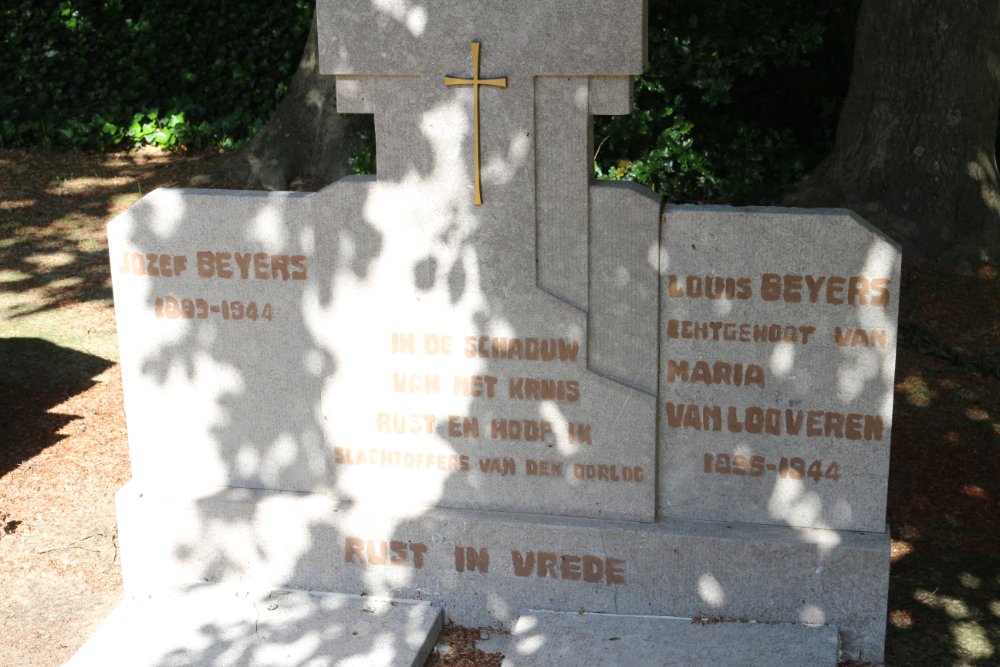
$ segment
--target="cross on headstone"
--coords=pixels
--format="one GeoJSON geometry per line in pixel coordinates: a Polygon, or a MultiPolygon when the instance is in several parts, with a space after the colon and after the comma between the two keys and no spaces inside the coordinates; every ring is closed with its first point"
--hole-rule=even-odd
{"type": "Polygon", "coordinates": [[[474,203],[478,206],[482,205],[481,186],[480,145],[480,123],[479,104],[480,100],[479,89],[481,85],[503,88],[507,88],[507,81],[506,77],[479,79],[480,67],[480,45],[477,41],[471,44],[473,63],[473,75],[471,79],[465,79],[449,76],[445,77],[445,86],[472,86],[474,98],[474,176],[475,182],[474,203]]]}
{"type": "MultiPolygon", "coordinates": [[[[497,176],[487,165],[504,157],[504,145],[516,140],[534,151],[563,150],[571,145],[585,167],[590,167],[587,116],[596,113],[626,113],[629,107],[631,76],[641,72],[645,62],[642,0],[622,0],[613,3],[585,0],[569,6],[564,2],[519,0],[501,3],[374,3],[369,0],[321,0],[317,5],[321,73],[338,75],[337,106],[343,112],[376,114],[379,179],[394,180],[405,174],[409,165],[434,168],[425,148],[427,129],[420,126],[428,111],[457,98],[442,94],[441,77],[451,74],[457,54],[468,51],[470,41],[488,47],[490,62],[502,64],[508,89],[502,102],[488,111],[483,107],[483,181],[504,186],[500,197],[524,200],[534,188],[534,171],[526,160],[506,176],[497,176]],[[566,126],[566,136],[542,136],[535,133],[536,113],[541,122],[569,111],[582,121],[566,126]],[[542,78],[573,79],[574,90],[557,101],[544,93],[548,85],[542,78]],[[537,108],[537,99],[554,106],[537,108]]],[[[573,178],[586,186],[590,172],[580,170],[573,178]]],[[[467,166],[449,175],[467,177],[467,166]]],[[[470,126],[474,126],[475,108],[469,110],[470,126]]],[[[492,81],[479,78],[479,85],[494,85],[492,81]]],[[[450,173],[450,164],[439,173],[450,173]]]]}
{"type": "Polygon", "coordinates": [[[645,54],[644,0],[581,0],[570,4],[560,0],[515,0],[485,3],[449,2],[421,3],[362,0],[320,0],[317,5],[320,72],[337,76],[337,108],[342,112],[375,114],[378,181],[385,183],[409,183],[418,176],[423,187],[420,199],[462,216],[529,225],[528,252],[538,252],[530,271],[539,286],[579,308],[587,309],[590,259],[587,240],[593,211],[603,205],[591,199],[590,187],[593,176],[592,115],[629,113],[632,99],[632,77],[644,70],[645,54]],[[507,88],[476,113],[474,101],[441,84],[442,77],[452,73],[457,54],[468,53],[470,40],[486,46],[490,62],[506,76],[507,88]],[[473,207],[478,180],[488,191],[489,207],[473,207]],[[476,151],[476,115],[480,115],[480,151],[476,151]]]}

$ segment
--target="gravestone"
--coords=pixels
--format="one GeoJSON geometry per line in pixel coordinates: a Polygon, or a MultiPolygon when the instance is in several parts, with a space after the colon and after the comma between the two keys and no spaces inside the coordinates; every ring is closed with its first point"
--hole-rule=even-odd
{"type": "MultiPolygon", "coordinates": [[[[570,611],[611,626],[660,627],[679,644],[697,636],[657,617],[755,621],[714,634],[735,645],[762,641],[765,626],[836,661],[837,654],[880,660],[884,639],[889,544],[884,522],[900,258],[897,247],[849,212],[666,207],[655,194],[631,184],[592,182],[592,115],[629,112],[632,78],[644,67],[645,2],[426,3],[319,0],[317,11],[321,71],[336,76],[339,111],[375,114],[378,176],[346,178],[315,194],[157,190],[108,225],[133,478],[117,496],[125,592],[136,615],[196,593],[225,615],[232,595],[261,602],[286,590],[364,596],[408,611],[384,614],[383,642],[335,642],[355,597],[295,602],[294,625],[262,642],[311,645],[304,659],[338,647],[352,656],[392,655],[386,664],[419,663],[440,620],[427,603],[460,624],[514,627],[524,609],[545,610],[534,633],[561,632],[570,611]]],[[[192,651],[238,651],[242,661],[267,660],[239,626],[205,622],[192,651]]]]}
{"type": "Polygon", "coordinates": [[[661,394],[664,404],[661,420],[660,513],[670,517],[882,532],[885,522],[900,266],[897,246],[851,212],[712,207],[673,207],[665,215],[661,304],[661,394]]]}

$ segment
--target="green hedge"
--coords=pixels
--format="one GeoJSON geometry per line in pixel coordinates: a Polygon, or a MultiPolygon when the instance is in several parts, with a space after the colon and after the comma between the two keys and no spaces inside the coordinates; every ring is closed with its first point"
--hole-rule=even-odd
{"type": "Polygon", "coordinates": [[[12,1],[0,11],[0,26],[3,54],[0,58],[0,146],[54,145],[100,149],[149,143],[166,148],[212,144],[228,147],[249,136],[265,123],[299,60],[311,18],[312,3],[307,0],[287,0],[281,3],[257,0],[147,0],[128,2],[121,0],[12,1]]]}
{"type": "MultiPolygon", "coordinates": [[[[54,145],[96,149],[152,144],[166,148],[209,145],[231,148],[260,129],[281,96],[299,59],[311,18],[312,0],[185,0],[102,0],[10,1],[0,12],[3,55],[0,59],[0,146],[54,145]]],[[[655,189],[672,201],[771,202],[830,148],[840,103],[847,89],[855,17],[860,0],[835,3],[791,0],[650,0],[650,67],[637,82],[637,106],[633,116],[598,120],[596,169],[602,177],[635,180],[655,189]]]]}
{"type": "Polygon", "coordinates": [[[770,203],[829,151],[850,76],[855,21],[861,0],[834,3],[786,0],[650,0],[649,65],[646,74],[638,79],[636,108],[631,116],[599,119],[595,133],[598,174],[604,177],[638,181],[653,188],[672,201],[695,202],[770,203]]]}

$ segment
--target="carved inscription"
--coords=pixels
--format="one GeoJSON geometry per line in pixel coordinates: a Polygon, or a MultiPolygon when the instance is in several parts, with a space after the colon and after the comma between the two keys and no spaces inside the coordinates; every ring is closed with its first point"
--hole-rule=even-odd
{"type": "Polygon", "coordinates": [[[559,579],[589,583],[598,583],[604,581],[607,586],[625,584],[624,560],[587,555],[561,554],[546,551],[512,550],[511,554],[514,573],[517,577],[533,577],[559,579]]]}
{"type": "Polygon", "coordinates": [[[715,453],[704,453],[704,472],[708,474],[722,474],[753,477],[763,477],[768,473],[775,473],[782,479],[787,478],[801,480],[807,477],[817,482],[823,479],[838,481],[840,477],[840,467],[837,461],[825,463],[819,460],[814,460],[808,464],[805,459],[798,457],[780,457],[777,463],[761,455],[748,456],[741,454],[715,453]]]}
{"type": "Polygon", "coordinates": [[[670,319],[666,324],[665,332],[669,338],[750,343],[793,343],[807,345],[816,331],[816,326],[778,323],[759,323],[720,321],[695,321],[670,319]]]}
{"type": "MultiPolygon", "coordinates": [[[[384,387],[385,397],[408,397],[372,412],[371,432],[378,437],[398,439],[400,445],[415,437],[431,437],[444,442],[460,454],[444,455],[406,451],[396,454],[393,447],[335,447],[335,463],[345,465],[372,465],[466,473],[495,478],[517,476],[545,483],[643,484],[648,477],[642,467],[624,462],[595,461],[591,455],[576,462],[543,454],[558,445],[600,451],[592,424],[563,418],[555,419],[511,413],[526,408],[537,415],[542,405],[556,406],[556,411],[581,404],[587,396],[584,381],[566,374],[581,360],[581,342],[564,337],[455,335],[442,332],[391,331],[387,336],[386,351],[397,364],[388,370],[384,387]],[[457,414],[434,410],[435,403],[454,405],[455,400],[469,399],[470,414],[457,414]],[[484,361],[489,362],[489,372],[469,373],[462,370],[481,368],[484,361]],[[520,450],[497,455],[496,446],[520,450]],[[495,448],[487,454],[475,451],[486,444],[495,448]],[[421,408],[413,411],[399,411],[402,405],[421,408]],[[509,375],[496,370],[511,367],[509,375]],[[480,409],[490,414],[476,414],[480,409]]],[[[742,368],[736,372],[742,382],[742,368]]]]}
{"type": "MultiPolygon", "coordinates": [[[[349,565],[422,569],[426,567],[446,567],[445,562],[450,557],[450,563],[458,573],[490,574],[492,560],[490,547],[456,545],[449,551],[430,549],[426,543],[399,539],[374,539],[348,535],[344,542],[344,561],[349,565]]],[[[583,584],[602,584],[606,586],[625,586],[628,566],[625,560],[605,555],[601,556],[582,553],[561,553],[539,549],[510,549],[510,569],[500,568],[499,574],[523,578],[548,578],[583,584]]]]}
{"type": "Polygon", "coordinates": [[[846,328],[834,327],[834,333],[836,344],[840,347],[866,347],[885,348],[887,344],[888,333],[883,329],[878,329],[866,330],[858,328],[844,327],[846,328]]]}
{"type": "Polygon", "coordinates": [[[408,541],[392,540],[367,540],[355,537],[347,537],[345,541],[344,554],[345,562],[378,566],[406,566],[420,569],[424,567],[424,558],[428,548],[426,544],[408,541]]]}
{"type": "Polygon", "coordinates": [[[460,573],[465,571],[487,573],[489,569],[489,553],[488,549],[484,548],[477,549],[472,547],[455,547],[455,570],[460,573]]]}
{"type": "MultiPolygon", "coordinates": [[[[205,279],[280,280],[306,280],[308,276],[307,258],[303,255],[270,254],[261,252],[237,252],[201,250],[195,253],[195,262],[197,277],[205,279]]],[[[153,277],[176,278],[184,274],[191,263],[188,256],[159,253],[124,252],[118,269],[119,273],[153,277]]]]}
{"type": "MultiPolygon", "coordinates": [[[[385,372],[381,396],[357,414],[361,429],[331,443],[335,465],[371,470],[387,469],[500,478],[518,477],[539,484],[644,484],[647,480],[646,470],[627,461],[612,461],[600,455],[606,436],[586,420],[586,376],[578,378],[582,344],[578,339],[562,336],[514,335],[485,335],[462,332],[397,330],[385,332],[386,357],[394,363],[385,372]]],[[[237,282],[301,283],[310,277],[310,259],[305,255],[269,253],[245,248],[211,248],[182,253],[125,251],[120,254],[115,270],[127,278],[153,281],[152,316],[165,322],[214,320],[265,325],[297,311],[281,302],[245,297],[247,286],[241,286],[241,299],[218,294],[217,287],[237,282]],[[212,283],[212,291],[201,291],[198,286],[212,283]]],[[[759,383],[755,369],[732,368],[725,377],[737,382],[759,383]]],[[[690,372],[691,381],[700,381],[705,371],[699,366],[687,371],[678,365],[678,373],[690,372]]]]}
{"type": "Polygon", "coordinates": [[[701,382],[707,385],[722,384],[737,386],[756,386],[763,389],[765,384],[764,368],[756,364],[735,364],[719,361],[711,363],[701,360],[691,363],[685,360],[678,360],[668,359],[667,364],[667,381],[701,382]]]}
{"type": "Polygon", "coordinates": [[[860,275],[848,277],[765,273],[756,281],[752,277],[710,276],[689,275],[685,276],[670,275],[667,279],[667,295],[673,299],[684,298],[718,300],[749,300],[755,296],[754,286],[756,282],[758,295],[763,301],[781,301],[797,303],[888,307],[890,299],[889,285],[891,281],[886,278],[871,278],[860,275]]]}
{"type": "MultiPolygon", "coordinates": [[[[198,280],[232,280],[305,281],[308,276],[308,258],[304,255],[292,255],[251,252],[199,250],[193,256],[151,252],[123,252],[117,270],[120,274],[151,279],[175,279],[184,276],[198,280]]],[[[217,319],[236,322],[271,322],[275,316],[274,308],[271,303],[230,299],[212,299],[202,296],[177,295],[168,293],[154,298],[153,308],[156,319],[175,320],[198,320],[217,319]]]]}
{"type": "Polygon", "coordinates": [[[747,433],[774,436],[789,435],[816,438],[834,438],[852,440],[881,440],[883,436],[883,421],[880,415],[835,412],[819,410],[800,410],[754,407],[740,408],[732,406],[677,404],[668,401],[665,405],[668,426],[677,429],[691,429],[699,431],[728,431],[732,433],[747,433]]]}
{"type": "Polygon", "coordinates": [[[154,300],[154,311],[157,318],[176,319],[196,319],[203,320],[213,316],[226,320],[238,321],[243,320],[254,322],[260,320],[268,322],[272,321],[274,311],[270,303],[265,303],[260,306],[255,302],[250,302],[222,300],[218,302],[211,303],[203,298],[179,298],[171,295],[154,300]]]}
{"type": "MultiPolygon", "coordinates": [[[[782,319],[749,321],[738,318],[698,319],[706,307],[694,307],[691,319],[665,317],[662,330],[666,337],[668,354],[664,360],[663,376],[668,386],[675,386],[663,402],[662,420],[666,428],[680,431],[749,435],[746,452],[704,452],[702,468],[705,474],[765,479],[771,473],[782,479],[836,482],[853,471],[842,471],[840,462],[811,457],[783,455],[771,458],[753,452],[754,442],[764,443],[766,438],[802,439],[789,444],[800,444],[809,439],[868,445],[884,441],[888,428],[874,404],[869,412],[839,411],[833,406],[801,406],[804,400],[785,401],[784,405],[763,405],[764,396],[771,396],[772,369],[756,359],[774,357],[774,351],[782,345],[788,359],[795,359],[797,348],[840,350],[853,348],[884,349],[890,345],[888,330],[850,325],[830,326],[817,324],[816,308],[844,308],[847,318],[860,312],[885,310],[892,302],[892,281],[885,277],[864,275],[840,276],[765,272],[759,275],[668,275],[664,295],[669,313],[671,302],[715,302],[712,313],[729,313],[736,303],[757,301],[766,313],[768,304],[782,304],[782,319]],[[713,392],[734,389],[751,398],[751,405],[726,405],[723,401],[706,403],[680,398],[693,395],[706,396],[705,388],[713,392]],[[804,321],[794,321],[799,307],[804,321]],[[690,356],[692,348],[699,350],[699,356],[690,356]]],[[[827,381],[834,386],[836,377],[827,381]]]]}
{"type": "Polygon", "coordinates": [[[365,465],[391,467],[401,467],[413,469],[425,468],[453,472],[468,472],[470,468],[469,457],[460,455],[430,454],[421,452],[403,451],[390,449],[334,447],[334,460],[337,465],[365,465]]]}

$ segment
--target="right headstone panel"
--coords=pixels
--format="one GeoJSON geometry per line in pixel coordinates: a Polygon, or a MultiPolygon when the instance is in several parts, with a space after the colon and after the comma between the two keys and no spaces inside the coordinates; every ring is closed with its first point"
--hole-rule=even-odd
{"type": "Polygon", "coordinates": [[[783,525],[884,532],[890,442],[901,259],[898,245],[849,211],[679,206],[665,209],[661,247],[661,286],[658,510],[660,517],[783,525]]]}

